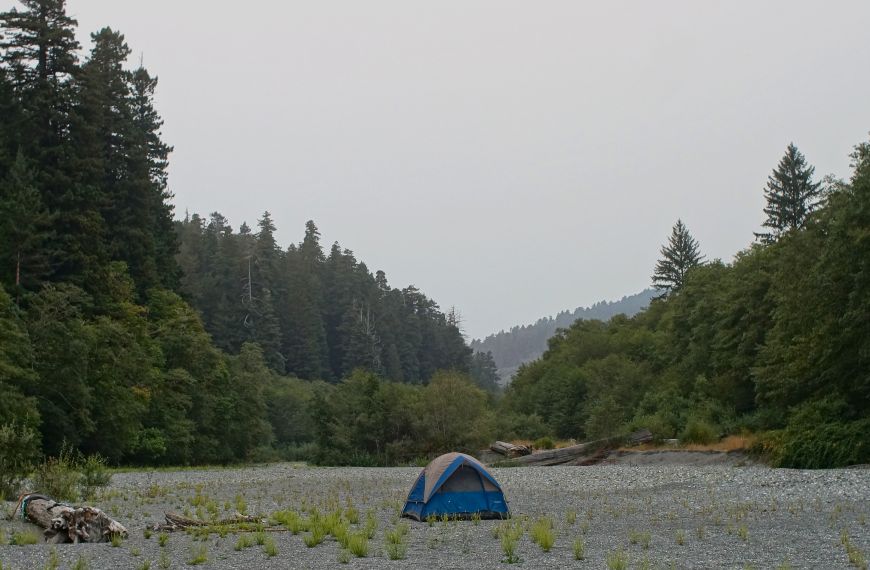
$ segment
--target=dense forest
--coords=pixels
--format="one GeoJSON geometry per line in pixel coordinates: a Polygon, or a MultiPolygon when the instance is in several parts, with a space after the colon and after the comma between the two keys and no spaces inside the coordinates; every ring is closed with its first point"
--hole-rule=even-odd
{"type": "Polygon", "coordinates": [[[589,307],[579,307],[572,311],[561,311],[554,317],[544,317],[529,325],[515,326],[508,330],[492,334],[481,340],[475,339],[469,344],[476,353],[491,353],[496,366],[502,385],[506,385],[521,365],[539,358],[547,350],[547,342],[558,330],[567,328],[579,320],[600,320],[605,321],[616,315],[623,314],[627,316],[633,316],[648,306],[650,301],[656,294],[655,290],[649,289],[613,302],[601,301],[589,307]]]}
{"type": "MultiPolygon", "coordinates": [[[[162,120],[153,103],[158,80],[142,67],[127,65],[131,51],[122,34],[107,27],[91,35],[92,49],[83,56],[63,0],[27,0],[0,15],[0,390],[0,448],[10,450],[20,441],[40,441],[45,454],[57,455],[64,446],[103,456],[114,463],[180,464],[264,459],[290,447],[321,442],[317,452],[327,457],[333,447],[344,453],[338,426],[351,425],[341,414],[379,414],[377,401],[358,411],[353,390],[374,378],[377,387],[404,395],[409,417],[427,416],[423,394],[460,383],[446,398],[485,403],[488,395],[472,384],[470,373],[483,385],[494,389],[492,361],[471,354],[453,317],[413,286],[394,290],[382,270],[373,273],[338,243],[324,252],[315,222],[307,222],[303,240],[284,249],[274,240],[275,225],[265,212],[254,231],[244,224],[236,233],[220,214],[175,220],[166,172],[171,148],[161,137],[162,120]]],[[[415,441],[403,454],[417,455],[446,444],[443,434],[425,434],[396,422],[395,435],[415,441]]],[[[377,441],[373,462],[385,462],[384,435],[348,432],[346,438],[370,437],[377,441]]],[[[13,460],[0,456],[0,471],[13,460]]]]}
{"type": "Polygon", "coordinates": [[[334,243],[327,256],[321,247],[319,231],[312,221],[307,222],[303,241],[284,250],[274,240],[275,227],[267,211],[253,233],[244,223],[238,233],[234,233],[223,216],[214,212],[207,221],[194,214],[178,224],[181,293],[198,311],[217,348],[236,355],[246,342],[258,343],[271,370],[307,379],[338,380],[360,367],[392,380],[419,383],[428,380],[438,368],[468,371],[471,353],[460,333],[453,312],[443,314],[436,303],[412,286],[399,290],[390,288],[383,270],[372,275],[364,263],[357,261],[352,252],[334,243]]]}
{"type": "Polygon", "coordinates": [[[856,146],[852,179],[820,185],[796,148],[790,147],[767,184],[764,232],[732,262],[706,261],[685,226],[679,221],[653,272],[659,298],[635,317],[578,321],[552,338],[542,359],[523,366],[503,396],[498,393],[492,352],[470,352],[452,311],[445,312],[413,286],[397,289],[336,243],[326,253],[315,223],[307,223],[300,243],[279,246],[270,214],[235,231],[220,214],[175,219],[166,173],[171,148],[161,137],[162,120],[153,103],[157,77],[127,61],[131,51],[122,34],[107,27],[93,34],[90,53],[82,54],[63,0],[23,0],[20,7],[0,14],[0,436],[0,494],[9,493],[30,468],[22,448],[57,455],[65,446],[127,464],[194,464],[293,458],[332,464],[389,465],[451,450],[474,451],[492,438],[595,437],[642,425],[662,436],[706,441],[745,429],[759,434],[759,445],[777,464],[815,466],[868,462],[870,374],[870,143],[856,146]]]}
{"type": "Polygon", "coordinates": [[[756,235],[756,242],[728,264],[716,259],[705,264],[699,245],[682,222],[677,223],[652,276],[662,296],[634,318],[617,317],[608,322],[580,321],[553,337],[544,358],[522,367],[506,393],[502,406],[517,414],[536,414],[559,437],[595,438],[642,425],[660,436],[707,443],[725,434],[745,432],[760,434],[756,446],[777,465],[819,467],[869,462],[870,404],[870,143],[861,143],[852,154],[854,172],[848,181],[813,182],[813,169],[793,144],[771,175],[766,188],[765,231],[756,235]]]}

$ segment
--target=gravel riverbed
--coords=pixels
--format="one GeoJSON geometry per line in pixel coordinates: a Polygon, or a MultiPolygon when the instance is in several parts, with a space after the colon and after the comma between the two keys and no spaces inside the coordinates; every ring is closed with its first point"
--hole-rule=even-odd
{"type": "MultiPolygon", "coordinates": [[[[553,519],[556,544],[546,553],[525,532],[516,546],[521,568],[606,568],[622,559],[632,568],[852,568],[844,543],[870,560],[870,469],[810,471],[772,469],[760,466],[670,463],[659,458],[651,463],[624,461],[617,464],[588,467],[536,467],[492,469],[504,490],[515,520],[529,526],[542,516],[553,519]],[[581,539],[585,558],[575,561],[574,542],[581,539]]],[[[123,472],[114,475],[111,485],[90,503],[107,511],[129,529],[131,536],[116,548],[109,544],[16,546],[8,544],[14,534],[37,528],[16,520],[0,522],[0,562],[3,570],[51,568],[54,560],[59,568],[100,569],[187,567],[197,553],[206,555],[205,568],[341,568],[339,544],[330,537],[314,548],[306,547],[301,533],[269,532],[278,553],[270,556],[262,544],[235,550],[240,536],[212,534],[205,541],[179,531],[169,535],[161,547],[156,532],[146,539],[146,528],[162,520],[164,511],[186,512],[193,516],[226,516],[241,506],[251,513],[264,515],[283,509],[301,510],[305,505],[354,505],[363,520],[371,510],[379,523],[366,558],[351,558],[346,568],[408,567],[467,568],[505,567],[501,541],[494,535],[500,521],[457,521],[426,523],[408,522],[406,559],[389,560],[384,535],[398,523],[397,515],[420,468],[316,468],[288,463],[233,469],[123,472]]],[[[15,504],[6,502],[5,511],[10,512],[15,504]]]]}

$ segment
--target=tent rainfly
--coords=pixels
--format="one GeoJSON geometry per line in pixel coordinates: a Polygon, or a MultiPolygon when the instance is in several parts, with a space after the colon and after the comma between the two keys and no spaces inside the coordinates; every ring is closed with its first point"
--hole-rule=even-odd
{"type": "Polygon", "coordinates": [[[437,516],[447,515],[452,517],[469,518],[475,514],[485,519],[494,519],[508,518],[510,513],[500,485],[481,463],[469,455],[453,452],[440,456],[429,463],[419,475],[408,496],[402,515],[420,521],[424,520],[432,515],[437,516]]]}

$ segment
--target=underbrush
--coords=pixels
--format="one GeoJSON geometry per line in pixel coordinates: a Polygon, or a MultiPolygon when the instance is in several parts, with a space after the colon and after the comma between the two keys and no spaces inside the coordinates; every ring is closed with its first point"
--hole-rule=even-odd
{"type": "Polygon", "coordinates": [[[22,482],[32,470],[39,456],[39,436],[35,431],[26,426],[13,423],[0,426],[0,500],[4,497],[11,498],[15,497],[19,491],[22,482]]]}
{"type": "Polygon", "coordinates": [[[778,467],[815,469],[843,467],[853,465],[870,463],[870,448],[865,435],[870,432],[870,417],[850,421],[850,409],[845,400],[832,396],[821,400],[807,403],[795,409],[784,429],[763,433],[752,448],[752,452],[764,458],[773,466],[778,467]]]}
{"type": "Polygon", "coordinates": [[[57,457],[48,457],[37,467],[33,480],[35,489],[57,500],[75,501],[79,499],[92,497],[97,489],[108,485],[111,480],[111,474],[106,465],[106,460],[97,454],[86,456],[68,446],[64,446],[57,457]]]}

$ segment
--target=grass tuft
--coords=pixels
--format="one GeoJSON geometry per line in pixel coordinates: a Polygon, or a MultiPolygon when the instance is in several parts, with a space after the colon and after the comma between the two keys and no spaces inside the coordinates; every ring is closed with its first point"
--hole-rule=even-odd
{"type": "Polygon", "coordinates": [[[517,545],[519,540],[522,536],[524,531],[522,523],[519,520],[515,525],[510,521],[505,521],[499,525],[497,535],[500,536],[502,550],[505,555],[504,563],[512,564],[522,562],[517,553],[517,545]]]}
{"type": "Polygon", "coordinates": [[[276,543],[272,537],[268,537],[263,545],[263,550],[266,555],[270,557],[275,557],[278,553],[278,549],[276,543]]]}
{"type": "Polygon", "coordinates": [[[348,548],[351,553],[358,558],[363,558],[367,556],[369,547],[368,540],[368,535],[356,533],[350,536],[348,540],[348,548]]]}
{"type": "Polygon", "coordinates": [[[339,563],[343,564],[347,564],[352,560],[352,555],[349,550],[343,548],[339,550],[337,559],[339,563]]]}
{"type": "Polygon", "coordinates": [[[555,532],[553,522],[549,517],[542,517],[533,524],[530,532],[532,540],[545,552],[549,552],[555,541],[555,532]]]}
{"type": "Polygon", "coordinates": [[[647,531],[648,532],[640,532],[632,530],[629,533],[629,540],[631,544],[640,544],[643,549],[648,549],[650,544],[651,538],[651,533],[647,531]]]}
{"type": "Polygon", "coordinates": [[[629,563],[628,554],[622,550],[617,550],[607,554],[606,559],[606,565],[609,570],[627,570],[629,563]]]}
{"type": "Polygon", "coordinates": [[[246,548],[252,547],[254,544],[253,537],[249,534],[245,533],[241,533],[239,536],[234,548],[236,551],[240,551],[246,548]]]}
{"type": "Polygon", "coordinates": [[[12,535],[10,543],[12,545],[20,546],[31,545],[39,543],[42,541],[40,536],[36,531],[28,530],[26,531],[16,532],[12,535]]]}
{"type": "Polygon", "coordinates": [[[201,543],[199,546],[192,548],[191,552],[191,556],[187,563],[189,565],[198,565],[205,564],[208,560],[208,553],[206,544],[201,543]]]}

